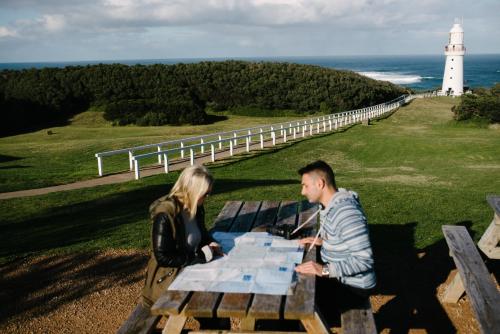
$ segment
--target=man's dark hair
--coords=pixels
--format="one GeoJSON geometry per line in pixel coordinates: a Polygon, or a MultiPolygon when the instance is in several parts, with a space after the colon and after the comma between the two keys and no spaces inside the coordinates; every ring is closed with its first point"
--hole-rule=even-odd
{"type": "Polygon", "coordinates": [[[327,185],[331,186],[335,189],[337,189],[335,180],[335,176],[333,171],[331,167],[325,162],[321,160],[318,160],[313,162],[298,170],[298,172],[301,176],[306,173],[315,172],[319,174],[323,177],[327,185]]]}

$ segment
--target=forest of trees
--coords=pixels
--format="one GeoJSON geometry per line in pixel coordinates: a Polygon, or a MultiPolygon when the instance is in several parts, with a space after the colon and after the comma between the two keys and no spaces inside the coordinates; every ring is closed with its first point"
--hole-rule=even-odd
{"type": "Polygon", "coordinates": [[[207,122],[206,108],[216,111],[245,107],[267,110],[293,110],[299,113],[321,112],[325,113],[345,111],[388,101],[405,93],[404,89],[391,83],[376,81],[349,71],[341,71],[314,66],[285,63],[257,63],[238,61],[220,62],[204,62],[193,64],[130,66],[117,64],[19,70],[4,70],[0,72],[0,105],[2,116],[1,129],[2,134],[23,131],[38,125],[64,120],[91,107],[99,107],[105,111],[104,117],[118,125],[133,124],[146,125],[181,124],[185,123],[200,124],[207,122]]]}
{"type": "Polygon", "coordinates": [[[454,116],[456,120],[478,119],[482,119],[486,120],[490,123],[500,123],[500,83],[498,83],[490,89],[480,88],[474,90],[474,94],[468,94],[462,95],[460,104],[453,108],[454,116]]]}

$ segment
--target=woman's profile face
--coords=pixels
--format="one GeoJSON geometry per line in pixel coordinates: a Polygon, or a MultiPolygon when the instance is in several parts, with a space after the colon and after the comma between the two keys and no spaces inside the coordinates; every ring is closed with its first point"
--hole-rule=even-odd
{"type": "Polygon", "coordinates": [[[210,194],[212,190],[212,186],[210,186],[205,194],[200,197],[197,204],[199,206],[203,205],[203,204],[205,200],[210,194]]]}

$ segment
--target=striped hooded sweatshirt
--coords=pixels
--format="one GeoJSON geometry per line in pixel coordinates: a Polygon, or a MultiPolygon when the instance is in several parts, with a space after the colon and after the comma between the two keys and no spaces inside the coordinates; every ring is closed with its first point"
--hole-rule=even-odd
{"type": "Polygon", "coordinates": [[[323,241],[321,249],[321,257],[324,263],[328,265],[330,273],[330,277],[335,277],[342,283],[356,288],[367,289],[373,288],[376,283],[374,268],[373,254],[370,242],[366,217],[359,201],[358,193],[352,191],[348,191],[343,188],[339,188],[332,198],[327,207],[320,211],[320,219],[322,226],[322,230],[321,234],[323,241]]]}

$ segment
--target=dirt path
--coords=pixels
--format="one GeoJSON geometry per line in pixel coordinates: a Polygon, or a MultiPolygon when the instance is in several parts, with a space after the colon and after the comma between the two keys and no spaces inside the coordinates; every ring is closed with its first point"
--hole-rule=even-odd
{"type": "MultiPolygon", "coordinates": [[[[42,188],[24,190],[11,192],[0,193],[0,200],[14,198],[42,195],[55,192],[87,188],[103,185],[114,184],[131,181],[135,179],[134,172],[128,171],[118,173],[83,181],[60,185],[42,188]]],[[[140,169],[140,176],[145,177],[165,173],[164,168],[161,164],[157,166],[148,166],[140,169]]],[[[169,166],[169,170],[174,171],[183,169],[191,163],[188,157],[187,159],[171,160],[169,166]]],[[[211,163],[211,155],[208,147],[208,153],[200,154],[199,152],[195,157],[195,163],[200,164],[211,163]]],[[[223,149],[215,153],[215,161],[231,157],[229,149],[223,149]]],[[[246,146],[241,144],[233,149],[233,154],[238,154],[246,152],[246,146]]],[[[268,149],[273,147],[271,139],[264,141],[264,149],[268,149]]],[[[250,151],[260,149],[260,142],[256,143],[250,144],[250,151]]],[[[278,137],[276,144],[283,144],[283,140],[278,137]]],[[[291,141],[289,136],[287,142],[293,141],[293,136],[291,141]]]]}
{"type": "MultiPolygon", "coordinates": [[[[143,277],[148,255],[146,251],[121,251],[96,252],[72,255],[48,255],[16,260],[3,265],[0,270],[0,333],[115,333],[131,311],[135,306],[143,284],[143,277]]],[[[419,298],[410,293],[406,296],[383,294],[379,293],[371,298],[378,329],[383,333],[422,333],[433,332],[432,328],[444,328],[439,325],[439,318],[433,313],[431,305],[427,305],[423,308],[401,308],[400,301],[412,305],[419,305],[412,298],[419,298]],[[401,317],[395,315],[402,311],[407,316],[401,317]],[[397,305],[397,310],[392,308],[397,305]]],[[[439,333],[479,333],[477,324],[472,314],[467,297],[463,297],[457,304],[441,305],[449,321],[452,325],[449,330],[439,331],[439,333]]],[[[425,289],[425,293],[435,294],[435,287],[415,286],[415,293],[425,289]]],[[[437,296],[444,292],[444,283],[437,286],[437,296]]],[[[418,284],[418,282],[403,282],[404,285],[418,284]]],[[[432,275],[433,268],[428,268],[428,274],[432,275]]]]}

